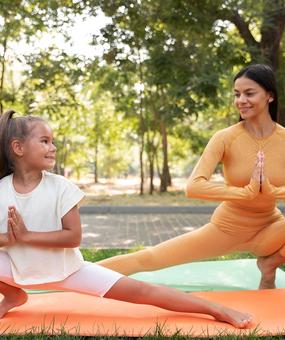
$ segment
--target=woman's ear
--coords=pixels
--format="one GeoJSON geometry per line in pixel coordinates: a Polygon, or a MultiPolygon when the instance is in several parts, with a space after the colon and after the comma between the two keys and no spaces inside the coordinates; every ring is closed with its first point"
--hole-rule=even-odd
{"type": "Polygon", "coordinates": [[[269,103],[273,102],[275,98],[274,97],[274,93],[270,92],[269,91],[269,96],[268,101],[269,103]]]}
{"type": "Polygon", "coordinates": [[[23,147],[22,142],[16,139],[14,139],[13,141],[12,139],[11,145],[11,149],[14,155],[19,156],[17,157],[22,157],[23,155],[23,147]]]}

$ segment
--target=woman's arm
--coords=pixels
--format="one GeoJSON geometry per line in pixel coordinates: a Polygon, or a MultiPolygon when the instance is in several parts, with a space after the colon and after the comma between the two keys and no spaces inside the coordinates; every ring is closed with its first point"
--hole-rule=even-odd
{"type": "Polygon", "coordinates": [[[187,182],[186,193],[187,197],[192,198],[198,198],[221,201],[226,200],[250,200],[256,197],[260,190],[260,181],[256,179],[254,172],[261,170],[256,170],[256,168],[261,165],[257,162],[256,166],[249,184],[244,187],[229,186],[224,183],[211,182],[210,179],[215,170],[218,163],[222,161],[225,151],[225,147],[223,133],[220,131],[213,136],[206,147],[202,155],[187,182]]]}
{"type": "Polygon", "coordinates": [[[275,199],[285,199],[285,186],[283,186],[277,187],[271,184],[269,180],[266,176],[264,169],[265,159],[263,152],[262,155],[262,175],[261,188],[261,192],[266,195],[273,197],[275,199]]]}
{"type": "Polygon", "coordinates": [[[77,206],[75,206],[65,214],[62,218],[62,230],[47,232],[38,232],[30,231],[27,229],[21,216],[15,207],[9,207],[8,216],[8,225],[13,231],[15,238],[18,243],[30,245],[43,247],[60,248],[73,248],[79,246],[81,241],[82,234],[80,218],[79,212],[77,206]]]}
{"type": "Polygon", "coordinates": [[[268,178],[267,177],[263,183],[262,182],[262,187],[261,189],[264,194],[274,197],[276,199],[285,199],[285,186],[276,187],[269,182],[268,178]]]}

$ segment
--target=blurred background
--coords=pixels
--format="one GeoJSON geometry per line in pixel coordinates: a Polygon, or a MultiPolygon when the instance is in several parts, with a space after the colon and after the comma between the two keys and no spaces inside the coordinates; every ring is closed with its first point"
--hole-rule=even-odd
{"type": "MultiPolygon", "coordinates": [[[[233,106],[233,76],[241,68],[251,63],[269,63],[276,72],[280,97],[279,123],[285,126],[285,40],[284,36],[285,18],[285,0],[125,0],[57,0],[0,0],[0,112],[13,108],[22,115],[30,114],[43,116],[48,120],[54,131],[58,153],[55,171],[74,180],[90,195],[104,196],[123,195],[154,196],[163,193],[178,193],[177,199],[184,203],[183,191],[185,182],[207,141],[215,131],[238,121],[239,117],[233,106]]],[[[219,167],[216,176],[220,178],[219,167]]]]}

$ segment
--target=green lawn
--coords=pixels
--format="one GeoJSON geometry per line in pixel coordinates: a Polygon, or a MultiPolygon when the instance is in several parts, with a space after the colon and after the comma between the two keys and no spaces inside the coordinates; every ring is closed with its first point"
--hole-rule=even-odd
{"type": "MultiPolygon", "coordinates": [[[[97,248],[92,249],[82,248],[81,251],[83,255],[85,260],[92,262],[95,262],[112,256],[124,254],[136,251],[142,248],[143,247],[136,247],[138,248],[124,249],[95,249],[97,248]]],[[[246,259],[255,258],[254,256],[249,253],[232,253],[234,254],[226,255],[209,259],[213,261],[218,260],[225,260],[242,259],[246,259]]]]}

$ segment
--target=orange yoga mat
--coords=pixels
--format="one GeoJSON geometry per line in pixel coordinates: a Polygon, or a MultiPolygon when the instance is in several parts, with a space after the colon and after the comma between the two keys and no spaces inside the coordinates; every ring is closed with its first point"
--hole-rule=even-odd
{"type": "Polygon", "coordinates": [[[144,305],[139,305],[66,292],[35,294],[29,296],[29,300],[25,305],[12,309],[0,322],[0,334],[46,333],[50,334],[65,332],[73,335],[122,336],[140,336],[160,333],[167,336],[177,333],[194,337],[206,337],[231,334],[244,335],[253,334],[260,335],[276,335],[285,334],[285,315],[284,311],[285,301],[285,289],[274,289],[276,290],[250,291],[198,292],[192,293],[214,301],[220,302],[237,309],[247,311],[253,315],[253,323],[250,328],[243,330],[236,329],[232,326],[225,323],[215,321],[211,316],[171,312],[155,307],[144,305]]]}

